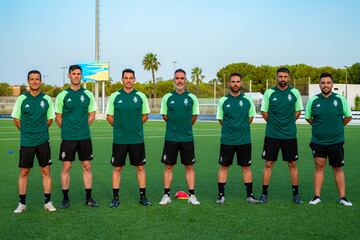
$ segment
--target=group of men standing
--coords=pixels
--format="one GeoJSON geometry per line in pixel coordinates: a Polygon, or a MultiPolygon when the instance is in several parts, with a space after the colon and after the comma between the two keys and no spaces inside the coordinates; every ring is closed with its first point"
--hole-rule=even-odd
{"type": "MultiPolygon", "coordinates": [[[[93,157],[92,145],[89,127],[95,119],[96,108],[93,93],[81,87],[82,69],[77,65],[71,65],[69,71],[70,87],[62,92],[56,97],[55,110],[50,97],[40,91],[41,82],[41,72],[34,70],[28,73],[29,92],[24,93],[17,98],[12,115],[15,124],[20,131],[20,146],[18,187],[20,201],[14,212],[20,213],[26,210],[26,196],[27,180],[36,154],[41,170],[45,201],[44,208],[49,211],[57,211],[51,201],[51,177],[50,173],[51,157],[48,128],[54,119],[61,130],[61,142],[59,158],[62,162],[61,181],[63,196],[60,208],[64,209],[70,207],[69,189],[70,183],[70,170],[76,154],[81,162],[86,199],[85,205],[92,207],[98,206],[92,195],[92,176],[91,161],[93,157]]],[[[281,148],[283,160],[288,162],[292,187],[294,204],[302,204],[298,189],[298,171],[296,163],[298,156],[296,133],[296,122],[303,107],[299,91],[289,86],[290,74],[288,68],[278,68],[277,73],[277,86],[266,90],[261,108],[262,117],[267,121],[262,157],[265,161],[263,173],[263,189],[259,201],[253,193],[252,172],[250,167],[252,162],[250,125],[256,113],[253,99],[240,91],[242,77],[240,73],[231,73],[228,83],[230,93],[219,100],[217,112],[217,118],[222,126],[221,132],[218,179],[218,196],[215,202],[222,205],[225,201],[225,187],[229,168],[232,164],[236,152],[237,162],[241,167],[249,203],[266,203],[268,199],[268,189],[273,166],[281,148]]],[[[111,163],[113,167],[112,180],[113,197],[109,206],[116,209],[120,204],[119,192],[122,169],[128,155],[132,166],[136,167],[141,205],[152,206],[146,195],[146,177],[145,166],[146,162],[143,125],[148,119],[150,108],[145,94],[134,89],[136,79],[134,70],[126,69],[122,73],[123,88],[115,92],[109,97],[106,112],[108,121],[113,127],[113,141],[111,163]]],[[[334,171],[335,179],[339,194],[339,202],[347,207],[353,205],[345,196],[345,179],[342,167],[344,163],[344,127],[351,119],[350,109],[345,98],[332,91],[333,83],[331,74],[325,73],[320,76],[320,88],[322,92],[309,100],[306,109],[306,119],[312,126],[312,137],[310,145],[313,153],[315,165],[314,184],[314,196],[309,204],[320,204],[320,192],[323,181],[324,169],[327,157],[334,171]]],[[[170,190],[173,178],[173,167],[177,162],[178,152],[185,169],[185,176],[189,194],[188,203],[195,205],[201,204],[195,195],[195,151],[192,127],[199,114],[199,106],[197,97],[186,90],[187,81],[184,69],[179,69],[174,72],[174,90],[163,97],[160,111],[166,124],[165,140],[161,160],[165,166],[163,176],[164,194],[158,204],[162,205],[171,204],[170,190]]]]}

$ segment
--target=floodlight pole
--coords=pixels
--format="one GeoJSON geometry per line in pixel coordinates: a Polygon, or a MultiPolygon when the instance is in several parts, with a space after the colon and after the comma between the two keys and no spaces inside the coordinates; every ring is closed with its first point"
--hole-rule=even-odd
{"type": "Polygon", "coordinates": [[[63,70],[63,88],[65,84],[65,69],[68,67],[64,66],[59,68],[63,70]]]}

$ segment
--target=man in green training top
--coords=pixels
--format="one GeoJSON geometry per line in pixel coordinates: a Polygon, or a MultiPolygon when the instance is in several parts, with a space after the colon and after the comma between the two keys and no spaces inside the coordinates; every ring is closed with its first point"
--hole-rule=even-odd
{"type": "Polygon", "coordinates": [[[199,113],[198,98],[186,90],[187,81],[186,76],[186,72],[182,69],[177,69],[174,74],[174,82],[175,90],[165,95],[162,100],[160,113],[163,115],[163,118],[166,122],[166,127],[165,140],[162,157],[161,161],[165,164],[164,177],[164,194],[159,203],[161,205],[171,204],[170,191],[173,175],[173,168],[177,161],[178,154],[180,151],[181,162],[185,167],[185,172],[189,196],[188,202],[191,204],[196,205],[200,204],[195,195],[195,172],[194,168],[195,160],[195,153],[192,126],[195,122],[199,113]]]}
{"type": "Polygon", "coordinates": [[[301,96],[298,90],[288,85],[288,81],[290,80],[290,70],[284,67],[277,69],[277,86],[274,87],[267,90],[264,95],[261,108],[262,117],[267,121],[262,157],[265,161],[265,164],[263,172],[263,188],[260,200],[261,203],[266,203],[268,198],[268,188],[273,167],[278,157],[279,150],[281,149],[283,160],[288,162],[288,165],[291,179],[293,195],[293,202],[297,204],[301,204],[303,203],[298,192],[298,170],[296,162],[298,159],[298,151],[296,133],[297,131],[295,122],[299,117],[303,106],[301,96]]]}
{"type": "Polygon", "coordinates": [[[72,164],[75,159],[76,152],[78,153],[78,157],[81,162],[83,173],[83,178],[86,195],[86,200],[85,205],[92,207],[96,207],[97,205],[96,201],[92,199],[91,194],[93,177],[92,176],[91,161],[93,158],[93,151],[89,125],[92,124],[95,119],[95,114],[96,108],[93,94],[89,91],[81,87],[82,70],[79,65],[71,65],[69,68],[69,72],[68,76],[70,80],[70,87],[62,92],[57,96],[55,104],[56,122],[61,129],[61,142],[59,159],[63,161],[61,176],[61,180],[63,196],[63,200],[61,203],[60,208],[64,209],[70,207],[69,195],[68,195],[70,183],[70,171],[72,164]]]}
{"type": "Polygon", "coordinates": [[[345,176],[342,167],[344,164],[344,126],[350,122],[352,117],[349,105],[344,97],[336,93],[332,92],[333,84],[333,79],[331,74],[327,73],[322,73],[320,77],[320,85],[321,93],[310,98],[306,107],[305,119],[312,125],[312,136],[310,146],[312,150],[315,165],[314,182],[314,198],[308,203],[314,205],[315,205],[321,202],[320,196],[322,184],[324,179],[324,171],[327,157],[329,160],[329,164],[332,168],[334,173],[336,186],[337,186],[339,197],[339,203],[345,206],[352,206],[352,204],[345,196],[345,176]]]}
{"type": "Polygon", "coordinates": [[[52,181],[50,173],[51,157],[48,128],[52,123],[55,116],[51,98],[40,91],[42,81],[40,72],[36,70],[33,70],[28,73],[29,92],[23,93],[17,98],[11,115],[16,126],[20,131],[20,147],[19,164],[20,172],[18,178],[18,187],[20,200],[18,206],[13,213],[21,213],[26,210],[26,195],[28,179],[28,176],[33,165],[35,154],[37,158],[41,171],[45,201],[44,209],[51,212],[56,210],[50,201],[51,193],[52,181]]]}
{"type": "Polygon", "coordinates": [[[235,152],[237,156],[237,164],[241,166],[245,185],[247,193],[247,202],[252,203],[256,203],[258,202],[252,191],[252,172],[250,167],[252,162],[251,157],[251,141],[250,126],[256,113],[255,106],[251,97],[246,96],[245,94],[240,92],[242,75],[238,73],[231,73],[228,84],[230,92],[219,100],[217,111],[217,118],[222,126],[221,131],[221,140],[219,161],[220,167],[218,173],[218,197],[215,203],[223,204],[225,200],[225,187],[228,174],[228,168],[232,164],[235,152]]]}
{"type": "Polygon", "coordinates": [[[144,166],[146,162],[145,155],[145,151],[143,125],[148,119],[149,109],[149,105],[146,96],[141,92],[134,89],[134,84],[136,80],[134,71],[130,69],[125,69],[122,73],[122,78],[123,88],[113,93],[109,98],[107,105],[107,120],[113,127],[113,140],[111,165],[113,165],[112,183],[113,193],[113,198],[111,202],[110,207],[114,208],[118,207],[120,203],[119,198],[119,192],[121,176],[121,171],[124,166],[127,155],[129,155],[131,165],[136,166],[138,183],[140,194],[140,204],[147,206],[151,206],[151,204],[146,197],[146,175],[144,166]]]}

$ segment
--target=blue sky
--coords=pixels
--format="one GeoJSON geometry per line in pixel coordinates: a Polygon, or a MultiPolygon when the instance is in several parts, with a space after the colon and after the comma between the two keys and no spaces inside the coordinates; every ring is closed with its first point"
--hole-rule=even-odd
{"type": "MultiPolygon", "coordinates": [[[[340,67],[360,61],[360,1],[352,0],[335,1],[311,0],[255,0],[251,1],[235,0],[161,0],[144,1],[138,0],[126,1],[100,0],[101,48],[101,60],[110,61],[111,77],[118,82],[123,68],[133,68],[136,72],[138,81],[143,82],[151,79],[151,74],[143,69],[141,61],[146,52],[156,53],[161,64],[156,76],[166,79],[171,78],[174,68],[173,62],[177,61],[176,68],[181,67],[190,73],[192,67],[198,66],[202,68],[207,81],[215,77],[218,70],[228,64],[236,62],[246,62],[257,65],[267,64],[272,65],[305,63],[314,66],[327,66],[340,67]]],[[[1,69],[0,82],[7,82],[11,84],[20,84],[26,82],[26,75],[29,70],[38,69],[46,76],[46,83],[61,85],[63,76],[61,67],[73,64],[93,61],[95,57],[94,36],[95,0],[69,0],[57,1],[35,0],[0,1],[0,65],[1,69]]]]}

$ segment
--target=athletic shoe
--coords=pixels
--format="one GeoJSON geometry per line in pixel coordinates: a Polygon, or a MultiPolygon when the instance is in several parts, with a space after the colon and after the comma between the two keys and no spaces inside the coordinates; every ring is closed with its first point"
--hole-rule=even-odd
{"type": "Polygon", "coordinates": [[[26,205],[19,202],[18,205],[18,206],[14,211],[14,213],[21,213],[25,211],[26,209],[26,205]]]}
{"type": "Polygon", "coordinates": [[[348,207],[352,206],[352,203],[344,197],[342,197],[339,199],[339,203],[345,206],[349,206],[348,207]]]}
{"type": "Polygon", "coordinates": [[[218,196],[216,200],[216,203],[219,204],[224,204],[225,200],[225,197],[223,196],[218,196]]]}
{"type": "Polygon", "coordinates": [[[169,195],[165,194],[164,193],[163,197],[162,197],[160,202],[158,203],[161,205],[166,205],[171,203],[171,199],[169,195]]]}
{"type": "Polygon", "coordinates": [[[93,207],[94,208],[99,206],[97,205],[96,201],[91,198],[89,199],[87,199],[85,203],[85,205],[90,206],[88,207],[93,207]]]}
{"type": "Polygon", "coordinates": [[[50,212],[52,212],[56,211],[56,209],[53,205],[52,202],[47,202],[49,203],[44,204],[44,209],[50,212]]]}
{"type": "Polygon", "coordinates": [[[259,202],[257,199],[254,195],[255,194],[251,194],[247,199],[247,202],[253,204],[255,204],[259,202]]]}
{"type": "Polygon", "coordinates": [[[315,195],[309,202],[309,204],[314,205],[316,205],[320,203],[321,201],[320,197],[315,195]]]}
{"type": "Polygon", "coordinates": [[[63,199],[63,200],[60,205],[60,209],[64,209],[69,208],[70,204],[69,200],[63,199]]]}
{"type": "Polygon", "coordinates": [[[120,202],[118,198],[114,198],[114,200],[113,198],[110,204],[110,207],[113,208],[117,208],[120,204],[120,202]]]}
{"type": "Polygon", "coordinates": [[[258,202],[261,203],[265,204],[265,202],[266,204],[268,200],[268,196],[264,194],[261,194],[260,198],[258,202]]]}
{"type": "Polygon", "coordinates": [[[145,197],[140,197],[140,199],[139,203],[144,206],[151,206],[151,202],[145,197]]]}
{"type": "Polygon", "coordinates": [[[189,203],[193,205],[199,205],[200,203],[197,199],[195,195],[190,195],[188,200],[188,204],[189,203]]]}
{"type": "Polygon", "coordinates": [[[296,204],[303,204],[303,201],[301,199],[299,194],[297,194],[293,196],[293,202],[296,204]]]}

